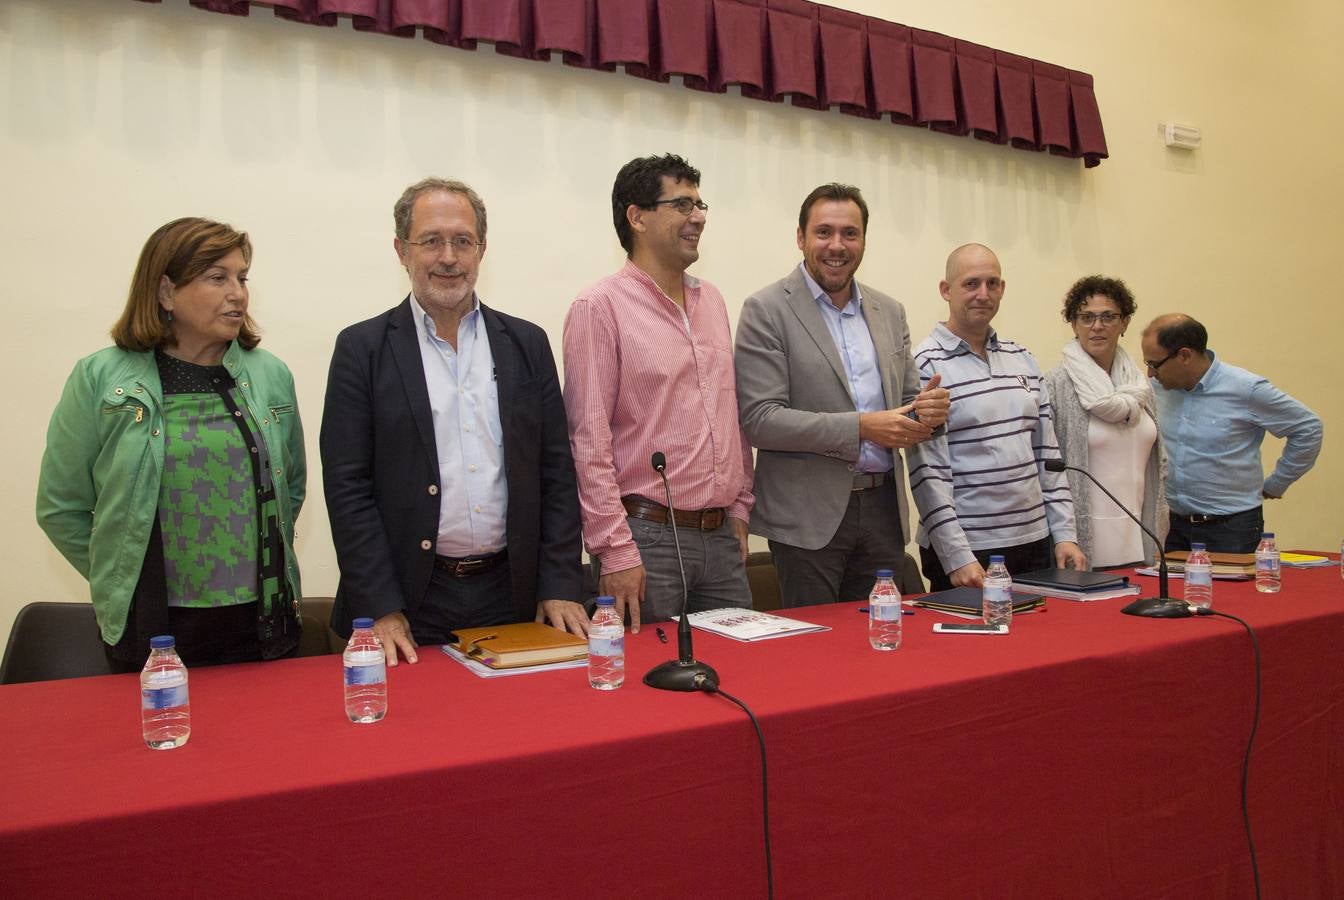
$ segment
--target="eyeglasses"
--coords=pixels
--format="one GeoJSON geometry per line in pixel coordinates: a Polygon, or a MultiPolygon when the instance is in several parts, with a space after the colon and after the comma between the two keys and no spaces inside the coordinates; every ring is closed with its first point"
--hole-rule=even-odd
{"type": "Polygon", "coordinates": [[[1082,312],[1075,315],[1075,322],[1085,327],[1090,327],[1099,320],[1105,327],[1110,327],[1123,318],[1121,314],[1110,312],[1099,313],[1087,312],[1082,312]]]}
{"type": "Polygon", "coordinates": [[[1175,357],[1179,354],[1180,350],[1179,348],[1178,350],[1168,354],[1165,358],[1155,363],[1145,360],[1145,364],[1147,367],[1155,372],[1159,370],[1161,366],[1175,357]]]}
{"type": "Polygon", "coordinates": [[[670,199],[656,200],[650,206],[668,205],[684,216],[688,216],[696,209],[705,212],[709,209],[708,205],[700,200],[694,200],[688,197],[680,197],[670,199]]]}
{"type": "Polygon", "coordinates": [[[456,255],[464,255],[475,252],[476,247],[484,245],[485,241],[477,241],[465,235],[459,235],[450,239],[439,236],[432,236],[420,241],[407,240],[403,242],[433,255],[441,254],[445,246],[451,246],[456,255]]]}

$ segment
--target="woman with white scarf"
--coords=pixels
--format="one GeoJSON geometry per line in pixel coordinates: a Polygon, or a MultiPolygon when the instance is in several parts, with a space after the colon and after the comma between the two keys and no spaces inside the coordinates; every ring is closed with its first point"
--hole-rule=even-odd
{"type": "MultiPolygon", "coordinates": [[[[1061,363],[1045,375],[1054,411],[1054,425],[1064,462],[1087,470],[1164,539],[1169,522],[1164,492],[1165,460],[1156,423],[1152,390],[1143,372],[1119,344],[1137,307],[1132,294],[1121,280],[1090,275],[1073,284],[1064,299],[1063,316],[1076,335],[1064,348],[1061,363]]],[[[1074,502],[1078,543],[1095,569],[1154,562],[1159,549],[1094,483],[1074,472],[1067,473],[1074,502]]]]}

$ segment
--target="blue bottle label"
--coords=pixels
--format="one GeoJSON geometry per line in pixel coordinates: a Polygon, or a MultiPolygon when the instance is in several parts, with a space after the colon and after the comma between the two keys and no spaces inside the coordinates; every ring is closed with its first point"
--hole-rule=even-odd
{"type": "Polygon", "coordinates": [[[624,655],[624,635],[608,638],[602,637],[589,636],[589,654],[595,656],[613,656],[624,655]]]}
{"type": "Polygon", "coordinates": [[[187,705],[188,701],[188,686],[184,683],[178,685],[160,688],[142,688],[142,709],[150,711],[160,710],[187,705]]]}
{"type": "Polygon", "coordinates": [[[900,621],[902,614],[900,602],[891,600],[881,601],[870,600],[870,611],[871,619],[875,621],[900,621]]]}
{"type": "Polygon", "coordinates": [[[370,685],[382,684],[386,681],[385,668],[385,661],[381,661],[375,664],[361,665],[348,665],[344,667],[345,686],[370,685]]]}

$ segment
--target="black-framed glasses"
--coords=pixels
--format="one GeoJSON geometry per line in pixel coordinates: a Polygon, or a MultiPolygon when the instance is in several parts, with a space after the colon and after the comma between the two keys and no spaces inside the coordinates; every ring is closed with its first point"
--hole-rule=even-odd
{"type": "Polygon", "coordinates": [[[688,216],[696,209],[706,213],[710,206],[701,200],[694,200],[689,197],[679,197],[654,201],[650,206],[668,205],[684,216],[688,216]]]}
{"type": "Polygon", "coordinates": [[[446,246],[451,246],[457,255],[463,255],[473,253],[478,246],[484,245],[484,241],[477,241],[465,235],[460,235],[450,238],[434,235],[420,241],[404,240],[405,243],[414,246],[434,255],[440,254],[446,246]]]}
{"type": "Polygon", "coordinates": [[[1155,363],[1145,360],[1145,365],[1156,373],[1166,362],[1177,356],[1182,348],[1179,349],[1170,353],[1163,359],[1155,363]]]}
{"type": "Polygon", "coordinates": [[[1094,313],[1089,311],[1078,313],[1075,317],[1075,321],[1084,327],[1090,327],[1099,320],[1106,327],[1110,327],[1122,319],[1122,315],[1112,312],[1094,313]]]}

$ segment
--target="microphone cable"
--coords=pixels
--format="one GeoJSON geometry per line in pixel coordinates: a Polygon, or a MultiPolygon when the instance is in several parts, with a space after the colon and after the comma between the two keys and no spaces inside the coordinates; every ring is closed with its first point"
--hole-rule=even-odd
{"type": "Polygon", "coordinates": [[[762,803],[764,840],[767,882],[767,899],[773,900],[773,870],[768,807],[768,779],[765,741],[758,721],[751,709],[740,699],[722,690],[715,684],[707,684],[700,689],[707,693],[719,695],[740,707],[748,716],[755,729],[761,755],[762,803]]]}
{"type": "Polygon", "coordinates": [[[1255,893],[1257,900],[1261,897],[1260,878],[1248,807],[1248,782],[1251,751],[1258,728],[1261,712],[1261,656],[1257,638],[1251,626],[1241,618],[1209,608],[1197,610],[1196,616],[1216,616],[1232,620],[1243,626],[1251,638],[1254,654],[1255,698],[1252,728],[1247,743],[1243,760],[1241,788],[1241,802],[1244,827],[1249,848],[1251,865],[1254,879],[1255,893]]]}

